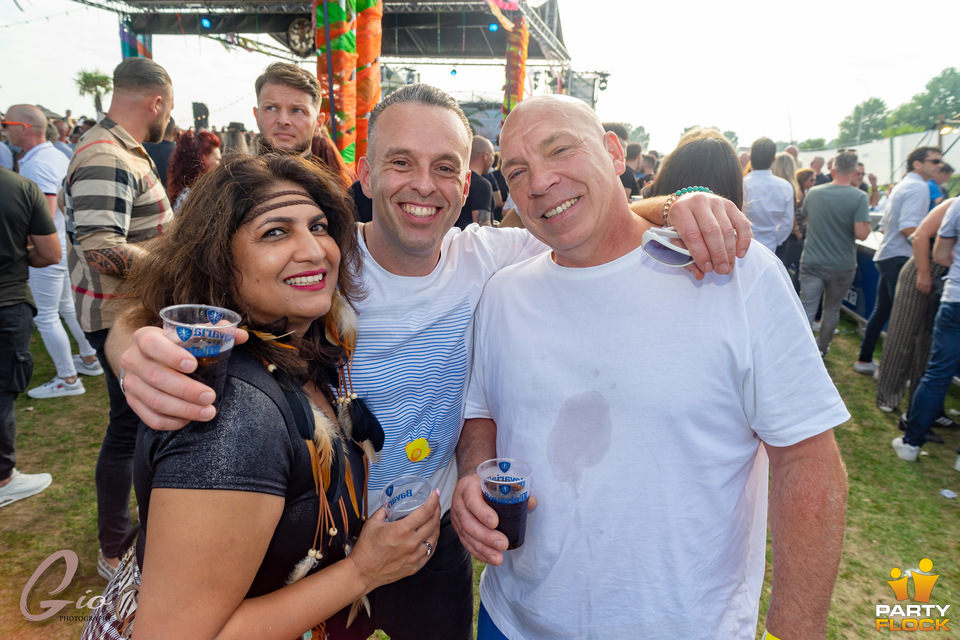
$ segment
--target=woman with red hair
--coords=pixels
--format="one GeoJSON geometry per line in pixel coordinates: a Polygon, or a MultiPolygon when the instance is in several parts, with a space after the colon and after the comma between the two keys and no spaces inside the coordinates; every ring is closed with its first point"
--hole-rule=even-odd
{"type": "Polygon", "coordinates": [[[358,179],[356,173],[348,167],[331,139],[327,136],[325,132],[321,132],[321,134],[314,136],[311,149],[312,155],[329,169],[339,178],[341,185],[344,189],[349,189],[352,183],[358,179]]]}
{"type": "Polygon", "coordinates": [[[170,160],[168,168],[167,184],[168,196],[173,205],[174,211],[178,211],[183,201],[192,186],[200,177],[214,168],[221,160],[220,141],[216,135],[208,131],[202,131],[196,132],[188,131],[181,134],[170,160]]]}

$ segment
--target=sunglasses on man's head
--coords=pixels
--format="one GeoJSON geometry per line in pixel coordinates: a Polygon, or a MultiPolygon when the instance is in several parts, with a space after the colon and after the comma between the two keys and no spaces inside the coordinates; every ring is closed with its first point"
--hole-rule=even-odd
{"type": "Polygon", "coordinates": [[[7,121],[3,120],[5,121],[0,121],[0,125],[4,128],[15,125],[21,125],[27,128],[31,128],[32,125],[23,122],[11,121],[7,121]]]}

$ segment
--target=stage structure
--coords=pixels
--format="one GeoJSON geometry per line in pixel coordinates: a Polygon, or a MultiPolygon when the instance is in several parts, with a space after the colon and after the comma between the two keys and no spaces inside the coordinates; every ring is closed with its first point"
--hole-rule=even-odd
{"type": "Polygon", "coordinates": [[[381,63],[400,70],[405,66],[427,64],[505,66],[503,113],[504,117],[524,95],[526,68],[539,68],[553,91],[573,94],[594,106],[601,74],[573,72],[563,40],[558,0],[437,0],[408,1],[378,0],[312,0],[297,2],[255,2],[231,0],[201,0],[175,2],[171,0],[73,0],[81,4],[109,10],[120,15],[124,55],[150,55],[150,38],[154,35],[195,35],[290,60],[317,58],[317,75],[324,89],[324,110],[333,115],[332,134],[348,165],[365,153],[367,119],[379,96],[382,78],[381,63]],[[275,47],[249,39],[250,34],[268,34],[279,44],[275,47]]]}

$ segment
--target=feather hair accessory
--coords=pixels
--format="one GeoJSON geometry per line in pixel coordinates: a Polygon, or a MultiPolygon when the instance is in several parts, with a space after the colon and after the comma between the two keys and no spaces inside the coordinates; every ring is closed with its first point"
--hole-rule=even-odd
{"type": "Polygon", "coordinates": [[[382,426],[369,408],[354,391],[352,385],[352,356],[356,347],[357,327],[357,316],[338,293],[333,298],[330,311],[326,314],[325,333],[329,342],[343,346],[346,356],[345,361],[341,362],[336,400],[336,410],[341,427],[350,438],[360,444],[369,460],[379,462],[379,452],[384,445],[385,435],[382,426]]]}

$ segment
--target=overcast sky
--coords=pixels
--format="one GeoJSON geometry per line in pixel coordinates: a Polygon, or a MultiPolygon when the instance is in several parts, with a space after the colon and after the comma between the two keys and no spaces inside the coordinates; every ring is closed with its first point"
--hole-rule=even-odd
{"type": "MultiPolygon", "coordinates": [[[[927,81],[949,66],[960,67],[953,2],[930,0],[914,5],[839,1],[800,4],[751,0],[714,1],[560,0],[563,35],[576,71],[609,71],[608,89],[601,94],[596,108],[601,119],[643,125],[652,136],[651,146],[665,152],[671,150],[685,127],[697,124],[736,132],[742,146],[763,135],[778,140],[837,137],[839,123],[864,98],[879,97],[892,109],[923,90],[927,81]]],[[[73,80],[79,69],[98,69],[109,74],[121,58],[116,15],[67,0],[17,0],[26,12],[20,12],[13,0],[0,0],[0,110],[18,102],[40,103],[54,111],[93,115],[93,98],[79,98],[73,80]]],[[[154,59],[166,68],[174,80],[176,106],[173,115],[180,122],[190,122],[192,101],[207,103],[214,126],[240,120],[252,128],[253,81],[270,59],[262,54],[225,50],[221,44],[191,36],[155,36],[153,43],[154,59]]],[[[453,77],[449,67],[421,67],[421,78],[461,96],[472,91],[496,97],[503,83],[502,70],[461,65],[453,77]]]]}

